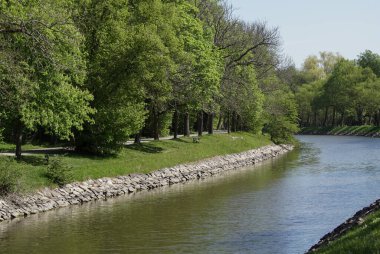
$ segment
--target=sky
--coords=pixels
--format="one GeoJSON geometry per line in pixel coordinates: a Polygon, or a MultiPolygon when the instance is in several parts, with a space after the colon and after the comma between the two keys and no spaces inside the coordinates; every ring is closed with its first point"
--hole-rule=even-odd
{"type": "Polygon", "coordinates": [[[279,27],[282,40],[283,49],[283,53],[292,58],[297,67],[301,67],[305,58],[310,55],[316,55],[323,51],[339,52],[343,56],[349,59],[354,59],[362,52],[367,49],[380,54],[380,0],[227,0],[234,7],[236,16],[245,21],[252,21],[259,20],[267,22],[269,26],[275,27],[279,27]]]}

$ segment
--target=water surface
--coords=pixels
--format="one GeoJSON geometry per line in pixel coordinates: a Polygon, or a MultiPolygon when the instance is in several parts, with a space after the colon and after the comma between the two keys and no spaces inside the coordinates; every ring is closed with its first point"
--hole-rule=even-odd
{"type": "Polygon", "coordinates": [[[15,221],[0,224],[0,253],[303,253],[323,235],[352,215],[358,210],[380,197],[380,139],[357,137],[299,136],[302,145],[300,149],[256,167],[247,168],[209,179],[109,200],[69,208],[61,209],[15,221]]]}

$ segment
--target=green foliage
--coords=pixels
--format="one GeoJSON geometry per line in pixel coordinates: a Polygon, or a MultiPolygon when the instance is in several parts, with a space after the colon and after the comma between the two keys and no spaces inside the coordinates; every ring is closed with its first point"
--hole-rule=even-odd
{"type": "Polygon", "coordinates": [[[61,187],[62,187],[66,184],[70,183],[73,179],[73,177],[72,168],[65,164],[63,162],[60,158],[53,158],[48,161],[48,163],[46,171],[46,176],[51,182],[56,184],[61,187]]]}
{"type": "Polygon", "coordinates": [[[230,110],[237,113],[241,118],[242,121],[245,128],[255,133],[261,130],[263,122],[262,120],[264,96],[261,90],[259,88],[254,69],[252,66],[247,68],[239,67],[234,68],[233,73],[229,74],[231,79],[228,85],[228,87],[224,92],[224,102],[227,104],[223,105],[230,110]]]}
{"type": "Polygon", "coordinates": [[[13,159],[3,158],[0,162],[0,196],[3,196],[14,192],[18,190],[19,190],[20,186],[19,181],[21,176],[21,172],[18,166],[13,161],[13,159]]]}
{"type": "Polygon", "coordinates": [[[11,0],[4,4],[0,5],[0,11],[2,20],[1,27],[0,42],[1,46],[0,53],[0,113],[4,124],[13,128],[20,127],[33,131],[40,126],[45,127],[46,131],[56,135],[63,139],[68,139],[73,136],[73,129],[81,130],[84,123],[91,122],[90,116],[94,111],[89,104],[93,96],[81,87],[85,77],[86,67],[81,49],[83,37],[72,23],[67,2],[50,0],[44,1],[37,0],[33,1],[15,1],[11,0]]]}
{"type": "Polygon", "coordinates": [[[376,77],[380,77],[380,55],[372,52],[373,51],[367,50],[366,50],[358,56],[358,58],[357,62],[361,67],[365,68],[369,68],[378,76],[376,77]]]}
{"type": "MultiPolygon", "coordinates": [[[[159,136],[165,137],[170,135],[170,127],[172,123],[172,112],[170,111],[168,112],[162,113],[159,118],[158,126],[159,132],[159,136]]],[[[149,115],[144,125],[144,127],[142,131],[142,135],[145,137],[149,137],[153,138],[152,132],[153,134],[154,132],[154,120],[152,115],[149,115]]]]}
{"type": "MultiPolygon", "coordinates": [[[[262,22],[247,23],[234,19],[231,8],[219,1],[109,0],[80,0],[66,1],[40,0],[26,1],[11,0],[0,2],[0,98],[0,131],[3,127],[9,139],[16,138],[17,149],[26,137],[34,136],[38,129],[61,139],[71,140],[79,151],[101,154],[118,153],[132,135],[143,132],[144,136],[152,136],[156,139],[169,133],[171,123],[179,124],[185,113],[192,118],[201,111],[211,115],[220,115],[225,125],[234,126],[234,130],[249,130],[256,133],[260,132],[265,121],[264,105],[270,89],[279,90],[291,85],[282,81],[275,69],[280,65],[278,30],[262,22]],[[173,122],[172,115],[174,110],[180,119],[173,122]]],[[[332,60],[325,54],[326,63],[332,60]]]]}
{"type": "MultiPolygon", "coordinates": [[[[77,135],[76,144],[78,150],[94,153],[104,154],[118,152],[132,134],[137,133],[143,126],[146,115],[145,105],[143,95],[144,91],[141,85],[145,82],[144,77],[151,75],[142,71],[150,71],[146,66],[147,62],[142,59],[144,45],[148,48],[155,45],[147,41],[155,35],[148,35],[151,28],[148,24],[145,28],[141,27],[139,33],[137,27],[132,25],[133,21],[128,6],[128,1],[123,0],[113,1],[101,1],[90,0],[88,1],[79,1],[76,6],[74,19],[85,38],[85,48],[87,56],[88,70],[85,85],[94,95],[93,105],[98,112],[94,115],[95,123],[86,125],[85,130],[77,135]]],[[[145,52],[149,58],[149,52],[145,52]]]]}
{"type": "Polygon", "coordinates": [[[379,80],[376,76],[373,70],[376,70],[376,63],[378,55],[367,50],[359,56],[358,61],[350,61],[326,52],[321,53],[321,62],[326,75],[326,77],[313,82],[306,83],[299,87],[296,93],[297,102],[300,110],[299,114],[302,126],[321,126],[354,125],[373,124],[380,125],[379,111],[380,107],[379,94],[379,80]]]}
{"type": "Polygon", "coordinates": [[[294,96],[291,92],[283,91],[278,91],[267,98],[265,103],[266,111],[266,123],[263,131],[271,135],[271,140],[276,144],[293,142],[293,134],[299,130],[298,125],[298,114],[296,102],[294,96]]]}
{"type": "Polygon", "coordinates": [[[324,80],[320,80],[311,83],[305,84],[299,88],[295,95],[299,111],[299,114],[300,118],[306,120],[311,118],[313,113],[321,107],[322,101],[319,100],[323,86],[324,86],[325,82],[324,80]]]}

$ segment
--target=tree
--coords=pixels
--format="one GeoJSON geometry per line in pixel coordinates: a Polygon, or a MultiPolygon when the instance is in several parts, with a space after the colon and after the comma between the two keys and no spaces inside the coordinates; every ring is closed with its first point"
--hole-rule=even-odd
{"type": "Polygon", "coordinates": [[[299,88],[295,95],[297,102],[301,124],[303,126],[311,126],[312,117],[314,119],[314,123],[316,126],[317,118],[317,114],[319,109],[323,106],[316,101],[322,90],[322,88],[325,82],[324,80],[319,80],[311,83],[305,84],[299,88]]]}
{"type": "Polygon", "coordinates": [[[318,53],[320,54],[320,58],[319,62],[323,69],[325,74],[327,75],[331,74],[334,69],[336,64],[341,60],[344,58],[338,53],[334,53],[325,51],[318,53]]]}
{"type": "Polygon", "coordinates": [[[74,10],[75,23],[80,29],[85,38],[85,50],[87,57],[88,70],[85,82],[85,86],[89,89],[94,96],[92,104],[97,111],[94,117],[95,123],[85,125],[85,129],[76,135],[76,149],[83,151],[102,154],[117,152],[130,137],[141,129],[146,118],[146,109],[144,92],[141,88],[142,80],[150,75],[149,68],[146,68],[147,61],[141,58],[144,53],[144,47],[151,47],[152,43],[145,45],[150,37],[150,27],[137,27],[133,21],[133,17],[129,8],[134,3],[124,0],[101,1],[97,0],[89,0],[87,1],[78,1],[74,10]]]}
{"type": "Polygon", "coordinates": [[[358,106],[355,110],[355,105],[356,87],[359,83],[375,79],[371,69],[364,69],[357,65],[352,61],[341,59],[336,65],[331,75],[325,84],[324,87],[323,95],[326,99],[327,105],[333,109],[331,125],[332,123],[333,127],[336,123],[336,112],[340,113],[343,119],[347,112],[356,110],[357,115],[359,124],[362,124],[362,109],[358,106]]]}
{"type": "Polygon", "coordinates": [[[302,72],[301,70],[304,79],[304,83],[308,83],[325,78],[326,77],[326,73],[325,73],[323,68],[320,64],[320,61],[317,56],[313,55],[308,57],[307,57],[304,62],[302,68],[302,72]]]}
{"type": "Polygon", "coordinates": [[[358,56],[358,58],[357,62],[361,67],[365,68],[367,67],[371,69],[377,76],[378,77],[380,77],[380,55],[372,52],[373,51],[367,50],[366,50],[358,56]]]}
{"type": "Polygon", "coordinates": [[[92,99],[92,95],[82,88],[85,74],[85,64],[81,53],[82,37],[72,22],[68,8],[69,3],[65,1],[42,0],[24,1],[10,0],[0,2],[0,106],[2,121],[12,128],[15,138],[17,159],[21,157],[21,149],[23,134],[27,130],[32,131],[42,125],[48,132],[56,135],[63,139],[68,139],[73,136],[73,129],[81,130],[84,123],[91,122],[90,116],[94,111],[89,104],[92,99]]]}
{"type": "Polygon", "coordinates": [[[293,139],[293,134],[299,130],[298,125],[298,114],[296,101],[293,93],[284,88],[283,90],[278,90],[266,97],[265,106],[265,118],[266,120],[264,128],[264,132],[269,133],[273,142],[277,144],[291,142],[293,139]]]}
{"type": "MultiPolygon", "coordinates": [[[[174,23],[174,28],[178,35],[176,35],[180,42],[180,46],[175,49],[171,49],[172,55],[177,67],[175,73],[171,79],[173,86],[173,105],[175,114],[174,119],[174,136],[177,137],[178,127],[178,120],[179,108],[183,109],[185,117],[184,124],[184,134],[189,135],[189,112],[194,111],[198,111],[198,134],[202,135],[203,123],[203,111],[208,111],[210,116],[215,108],[215,100],[219,95],[222,60],[212,41],[212,33],[202,22],[198,17],[199,10],[193,5],[184,1],[176,5],[177,20],[174,23]]],[[[213,121],[208,121],[211,126],[213,121]]]]}

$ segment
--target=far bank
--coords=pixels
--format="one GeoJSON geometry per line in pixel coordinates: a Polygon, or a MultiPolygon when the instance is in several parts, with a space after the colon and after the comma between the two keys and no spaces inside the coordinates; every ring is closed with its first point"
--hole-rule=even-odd
{"type": "Polygon", "coordinates": [[[379,137],[380,135],[380,127],[378,126],[368,125],[364,125],[362,126],[348,126],[326,127],[305,127],[301,128],[301,131],[297,134],[302,135],[329,135],[350,136],[358,136],[375,137],[379,137]]]}

